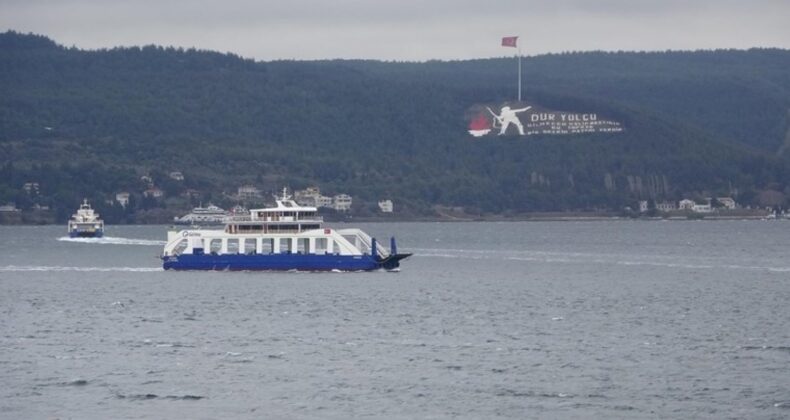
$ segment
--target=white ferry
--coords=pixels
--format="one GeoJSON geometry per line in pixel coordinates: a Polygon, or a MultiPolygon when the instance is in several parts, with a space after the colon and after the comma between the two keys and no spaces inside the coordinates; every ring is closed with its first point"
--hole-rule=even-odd
{"type": "Polygon", "coordinates": [[[288,270],[311,271],[363,271],[380,269],[393,270],[398,268],[401,260],[412,254],[398,254],[394,237],[391,239],[389,251],[377,245],[377,240],[359,229],[339,229],[325,228],[316,208],[301,206],[287,195],[287,191],[283,188],[283,195],[276,199],[276,207],[250,210],[249,215],[229,217],[224,229],[188,229],[169,232],[162,257],[164,269],[183,270],[288,270]]]}
{"type": "Polygon", "coordinates": [[[180,225],[222,225],[227,221],[229,214],[226,210],[211,204],[207,207],[196,207],[188,214],[181,217],[174,217],[174,223],[180,225]]]}
{"type": "Polygon", "coordinates": [[[104,230],[104,222],[99,218],[99,214],[94,212],[94,211],[88,203],[86,198],[80,206],[80,207],[68,222],[68,233],[70,237],[102,237],[104,230]]]}

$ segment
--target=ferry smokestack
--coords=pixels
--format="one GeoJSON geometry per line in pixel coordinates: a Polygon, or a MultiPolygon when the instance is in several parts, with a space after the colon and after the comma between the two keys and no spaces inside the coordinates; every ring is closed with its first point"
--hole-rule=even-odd
{"type": "Polygon", "coordinates": [[[375,238],[372,238],[371,252],[371,256],[374,258],[378,257],[377,256],[377,242],[375,238]]]}
{"type": "Polygon", "coordinates": [[[392,255],[396,255],[397,253],[396,241],[394,235],[392,238],[391,236],[390,249],[390,254],[392,255]]]}

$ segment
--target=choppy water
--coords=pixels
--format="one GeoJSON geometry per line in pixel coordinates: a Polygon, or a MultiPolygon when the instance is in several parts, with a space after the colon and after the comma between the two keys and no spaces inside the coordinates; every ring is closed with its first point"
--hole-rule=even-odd
{"type": "Polygon", "coordinates": [[[158,259],[165,234],[164,227],[108,227],[108,238],[66,240],[63,227],[0,227],[0,418],[382,418],[790,418],[790,221],[618,222],[445,223],[370,224],[361,226],[381,239],[396,233],[400,250],[415,253],[397,273],[206,273],[161,271],[158,259]]]}

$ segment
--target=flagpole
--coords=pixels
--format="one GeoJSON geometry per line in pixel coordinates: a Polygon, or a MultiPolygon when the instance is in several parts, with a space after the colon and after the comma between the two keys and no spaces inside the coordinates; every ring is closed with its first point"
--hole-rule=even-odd
{"type": "Polygon", "coordinates": [[[518,101],[521,102],[522,96],[522,78],[521,73],[522,75],[521,64],[521,49],[519,44],[518,49],[518,101]]]}

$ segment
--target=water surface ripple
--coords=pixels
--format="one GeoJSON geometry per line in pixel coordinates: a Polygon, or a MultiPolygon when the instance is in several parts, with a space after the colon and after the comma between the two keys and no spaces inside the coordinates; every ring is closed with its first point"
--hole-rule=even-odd
{"type": "Polygon", "coordinates": [[[790,261],[787,256],[790,221],[442,223],[361,224],[383,242],[396,233],[401,251],[415,252],[398,273],[336,273],[164,272],[156,258],[166,234],[163,226],[107,226],[110,239],[103,241],[63,241],[63,227],[0,227],[0,418],[140,419],[145,418],[469,418],[737,418],[790,418],[790,261]]]}

